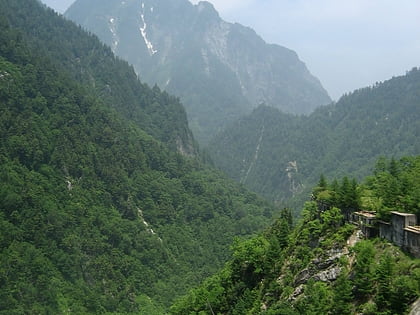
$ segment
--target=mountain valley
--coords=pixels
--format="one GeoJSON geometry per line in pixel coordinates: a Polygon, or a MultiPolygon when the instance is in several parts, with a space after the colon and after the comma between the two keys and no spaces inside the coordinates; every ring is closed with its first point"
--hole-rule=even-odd
{"type": "Polygon", "coordinates": [[[321,84],[292,50],[265,42],[252,29],[223,21],[208,1],[194,5],[186,0],[77,0],[63,17],[36,0],[0,0],[0,314],[132,314],[149,315],[178,314],[288,314],[414,314],[420,297],[420,140],[420,69],[414,68],[402,76],[346,94],[333,104],[321,84]],[[394,218],[405,220],[400,229],[394,228],[394,218]]]}
{"type": "Polygon", "coordinates": [[[217,135],[210,144],[208,149],[215,164],[232,177],[254,191],[274,201],[281,203],[295,196],[305,200],[309,194],[308,188],[312,187],[322,174],[329,177],[339,178],[346,175],[361,179],[372,170],[377,159],[382,156],[397,158],[406,155],[420,155],[420,105],[420,70],[414,68],[404,76],[396,77],[372,87],[364,88],[345,95],[336,103],[321,107],[308,116],[299,116],[283,113],[271,107],[261,106],[253,112],[217,135]]]}

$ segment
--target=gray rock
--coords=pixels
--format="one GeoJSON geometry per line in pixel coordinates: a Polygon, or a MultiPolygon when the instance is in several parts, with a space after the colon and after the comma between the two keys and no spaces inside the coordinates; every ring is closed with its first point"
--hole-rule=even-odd
{"type": "Polygon", "coordinates": [[[313,279],[317,281],[328,282],[334,281],[337,279],[341,272],[342,268],[338,266],[334,266],[334,267],[328,269],[320,272],[313,276],[313,279]]]}

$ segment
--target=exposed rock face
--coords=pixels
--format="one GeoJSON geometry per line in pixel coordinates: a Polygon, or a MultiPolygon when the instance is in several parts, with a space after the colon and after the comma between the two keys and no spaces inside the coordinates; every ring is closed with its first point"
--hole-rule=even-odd
{"type": "Polygon", "coordinates": [[[333,249],[328,251],[321,257],[317,257],[312,260],[307,268],[303,269],[296,277],[295,281],[295,285],[305,284],[309,279],[313,279],[317,281],[324,281],[324,282],[336,280],[339,275],[341,271],[341,267],[338,264],[339,258],[348,253],[347,249],[333,249]]]}
{"type": "Polygon", "coordinates": [[[309,113],[316,107],[330,102],[330,98],[318,80],[310,74],[304,63],[300,61],[296,53],[286,48],[276,45],[269,45],[251,29],[238,24],[224,22],[210,3],[204,2],[194,5],[187,0],[78,0],[66,11],[66,16],[90,30],[111,47],[116,54],[133,64],[141,79],[152,85],[156,83],[162,88],[180,97],[185,104],[189,117],[191,127],[200,140],[204,140],[214,134],[227,123],[250,111],[260,103],[265,103],[292,113],[309,113]]]}
{"type": "MultiPolygon", "coordinates": [[[[360,239],[360,230],[357,230],[348,238],[347,245],[341,248],[333,248],[323,253],[311,260],[306,268],[302,270],[295,276],[294,283],[294,290],[288,297],[288,301],[294,301],[300,298],[300,297],[304,292],[305,286],[310,279],[315,281],[330,282],[336,281],[343,269],[340,263],[340,258],[348,256],[350,264],[352,264],[353,259],[350,255],[349,247],[353,247],[360,239]]],[[[276,279],[280,285],[284,280],[283,276],[276,279]]],[[[283,268],[288,269],[287,262],[283,268]]]]}
{"type": "Polygon", "coordinates": [[[313,276],[313,279],[316,281],[321,281],[325,282],[329,281],[333,281],[337,279],[341,272],[342,268],[338,266],[334,266],[326,270],[320,272],[313,276]]]}
{"type": "Polygon", "coordinates": [[[420,313],[420,297],[413,305],[409,314],[410,315],[419,315],[420,313]]]}

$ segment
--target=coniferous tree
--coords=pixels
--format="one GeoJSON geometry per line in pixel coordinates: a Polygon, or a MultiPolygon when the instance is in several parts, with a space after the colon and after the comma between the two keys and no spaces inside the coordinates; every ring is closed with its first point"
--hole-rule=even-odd
{"type": "Polygon", "coordinates": [[[376,295],[376,303],[380,311],[388,310],[391,303],[392,281],[392,277],[394,273],[394,269],[393,262],[391,257],[387,255],[383,255],[380,261],[376,271],[377,292],[376,295]]]}
{"type": "Polygon", "coordinates": [[[312,280],[309,280],[305,288],[304,293],[304,297],[298,303],[297,308],[301,314],[310,315],[328,314],[331,308],[332,302],[331,304],[332,299],[331,292],[327,286],[324,282],[316,282],[312,280]]]}
{"type": "Polygon", "coordinates": [[[356,261],[354,267],[354,277],[353,281],[355,288],[355,295],[360,299],[367,299],[373,291],[373,286],[374,274],[372,269],[374,258],[374,250],[373,245],[369,242],[362,242],[356,244],[355,248],[356,256],[356,261]]]}
{"type": "Polygon", "coordinates": [[[349,276],[347,271],[342,271],[341,273],[335,282],[333,287],[334,289],[331,314],[336,315],[349,315],[353,314],[352,307],[353,296],[352,289],[351,281],[349,280],[349,276]]]}

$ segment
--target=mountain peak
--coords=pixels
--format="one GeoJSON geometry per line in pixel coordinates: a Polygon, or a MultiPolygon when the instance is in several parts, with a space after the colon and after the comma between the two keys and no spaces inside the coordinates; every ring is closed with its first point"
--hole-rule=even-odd
{"type": "Polygon", "coordinates": [[[98,5],[98,0],[85,1],[77,0],[66,13],[67,17],[99,36],[106,44],[110,45],[115,53],[133,65],[141,79],[151,85],[157,84],[163,89],[180,97],[186,108],[191,128],[200,142],[205,143],[219,131],[263,102],[287,112],[298,114],[306,114],[311,112],[318,106],[328,104],[331,100],[318,79],[313,76],[294,52],[281,46],[268,44],[249,27],[223,21],[211,3],[204,1],[194,4],[187,0],[147,0],[125,1],[127,5],[122,5],[121,1],[109,0],[104,4],[98,5]],[[113,23],[109,23],[110,17],[114,18],[113,23]]]}
{"type": "Polygon", "coordinates": [[[218,17],[219,17],[219,13],[217,11],[211,3],[207,1],[200,1],[196,6],[200,14],[205,13],[209,13],[218,17]]]}

